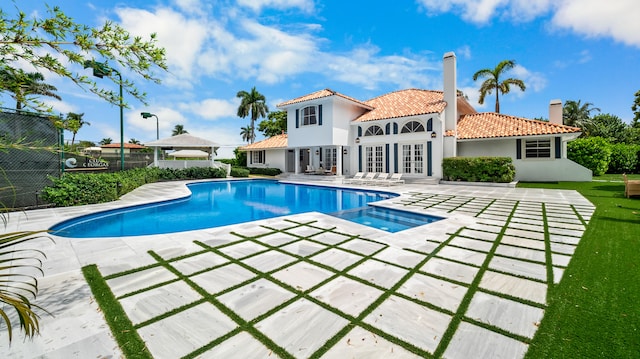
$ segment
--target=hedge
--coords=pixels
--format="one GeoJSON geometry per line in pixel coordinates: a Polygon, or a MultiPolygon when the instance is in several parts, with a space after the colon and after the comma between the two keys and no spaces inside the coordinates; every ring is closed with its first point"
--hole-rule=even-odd
{"type": "Polygon", "coordinates": [[[443,179],[449,181],[487,182],[508,183],[513,181],[515,177],[515,168],[510,157],[456,157],[454,158],[447,158],[443,159],[443,179]]]}
{"type": "Polygon", "coordinates": [[[604,174],[608,169],[612,153],[612,147],[608,140],[600,137],[590,137],[588,138],[583,138],[572,141],[567,144],[568,159],[569,159],[591,170],[594,176],[599,176],[604,174]]]}

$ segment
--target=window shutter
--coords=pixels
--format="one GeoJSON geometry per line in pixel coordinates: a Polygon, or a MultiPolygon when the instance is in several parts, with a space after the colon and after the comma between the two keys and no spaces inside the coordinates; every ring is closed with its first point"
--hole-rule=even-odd
{"type": "Polygon", "coordinates": [[[319,126],[322,126],[322,122],[323,110],[322,112],[323,105],[318,105],[318,122],[319,126]]]}
{"type": "Polygon", "coordinates": [[[253,162],[253,151],[249,151],[249,164],[252,164],[253,162]]]}
{"type": "Polygon", "coordinates": [[[555,137],[555,158],[561,158],[562,150],[561,137],[557,136],[559,137],[555,137]]]}
{"type": "Polygon", "coordinates": [[[390,155],[389,157],[390,151],[390,144],[387,143],[385,146],[385,172],[389,172],[389,167],[390,155]]]}
{"type": "Polygon", "coordinates": [[[394,143],[394,173],[399,173],[398,170],[398,144],[396,143],[394,143]]]}
{"type": "Polygon", "coordinates": [[[427,143],[427,176],[432,176],[432,143],[433,142],[429,141],[427,143]]]}
{"type": "Polygon", "coordinates": [[[521,139],[517,139],[516,142],[516,159],[522,159],[522,141],[521,139]]]}
{"type": "Polygon", "coordinates": [[[358,126],[358,132],[357,130],[358,136],[359,137],[363,136],[362,135],[362,127],[360,126],[358,126]]]}
{"type": "Polygon", "coordinates": [[[431,118],[429,120],[428,118],[427,125],[427,131],[433,131],[433,122],[431,118]]]}
{"type": "Polygon", "coordinates": [[[358,146],[358,168],[359,168],[358,172],[362,172],[362,145],[358,146]]]}
{"type": "Polygon", "coordinates": [[[295,127],[298,128],[299,128],[299,109],[296,109],[295,122],[295,127]]]}

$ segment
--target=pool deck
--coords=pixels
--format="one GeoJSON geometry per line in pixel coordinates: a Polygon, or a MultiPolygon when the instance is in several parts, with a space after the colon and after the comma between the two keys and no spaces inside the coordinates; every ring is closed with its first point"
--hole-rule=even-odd
{"type": "MultiPolygon", "coordinates": [[[[314,212],[202,230],[134,237],[72,239],[55,237],[28,242],[28,247],[41,249],[46,255],[36,303],[50,312],[41,314],[39,336],[27,341],[17,329],[10,347],[5,326],[0,326],[0,358],[118,358],[123,356],[107,325],[80,268],[95,264],[154,358],[309,358],[420,358],[434,355],[449,358],[523,358],[543,316],[547,302],[548,287],[558,284],[595,209],[591,203],[575,191],[453,185],[406,184],[388,187],[359,187],[400,193],[399,197],[376,203],[382,206],[442,216],[447,219],[393,234],[314,212]]],[[[185,182],[165,182],[145,185],[113,203],[12,213],[5,231],[41,230],[68,218],[109,209],[189,196],[185,182]]],[[[356,187],[324,182],[320,184],[356,187]]]]}

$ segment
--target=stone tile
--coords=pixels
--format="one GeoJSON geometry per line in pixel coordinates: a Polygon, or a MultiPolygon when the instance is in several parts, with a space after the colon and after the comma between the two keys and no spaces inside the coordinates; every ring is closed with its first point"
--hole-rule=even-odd
{"type": "Polygon", "coordinates": [[[386,246],[380,243],[375,242],[361,239],[353,239],[353,240],[340,244],[339,247],[346,249],[365,255],[370,255],[380,250],[386,246]]]}
{"type": "Polygon", "coordinates": [[[417,359],[421,357],[408,351],[399,345],[390,342],[360,327],[355,327],[344,337],[331,348],[322,358],[358,358],[377,359],[396,358],[409,359],[413,358],[417,359]]]}
{"type": "Polygon", "coordinates": [[[375,288],[345,277],[338,277],[325,284],[309,294],[318,300],[327,304],[341,311],[354,317],[359,317],[357,316],[384,293],[380,290],[375,288]]]}
{"type": "Polygon", "coordinates": [[[544,251],[545,249],[545,242],[541,240],[528,239],[516,237],[508,236],[504,235],[501,240],[501,244],[506,244],[516,246],[529,248],[544,251]]]}
{"type": "Polygon", "coordinates": [[[489,267],[500,271],[512,274],[545,281],[547,280],[546,267],[545,265],[522,261],[498,256],[494,256],[490,262],[489,267]]]}
{"type": "Polygon", "coordinates": [[[571,229],[569,230],[584,231],[585,227],[581,222],[577,223],[568,223],[564,222],[548,221],[548,225],[550,228],[571,229]]]}
{"type": "Polygon", "coordinates": [[[197,275],[189,278],[209,293],[214,294],[239,284],[252,278],[256,275],[248,270],[236,264],[232,263],[197,275]]]}
{"type": "Polygon", "coordinates": [[[556,284],[560,283],[564,273],[564,269],[563,268],[555,267],[555,266],[551,269],[553,269],[554,279],[554,284],[556,284]]]}
{"type": "Polygon", "coordinates": [[[542,263],[546,263],[546,256],[544,251],[518,247],[500,244],[497,249],[495,253],[499,255],[511,257],[518,259],[523,259],[530,260],[542,263]]]}
{"type": "Polygon", "coordinates": [[[524,224],[536,226],[536,227],[538,231],[542,228],[544,228],[544,221],[541,216],[538,218],[534,219],[514,216],[513,218],[512,216],[510,223],[513,224],[517,223],[518,224],[524,224]]]}
{"type": "Polygon", "coordinates": [[[469,249],[482,252],[489,252],[493,245],[493,243],[488,241],[472,239],[463,237],[456,237],[450,241],[449,245],[460,247],[465,249],[469,249]]]}
{"type": "Polygon", "coordinates": [[[279,248],[290,253],[304,257],[307,257],[326,248],[326,247],[320,244],[316,243],[306,240],[301,240],[291,243],[279,248]]]}
{"type": "Polygon", "coordinates": [[[559,253],[571,256],[575,252],[576,248],[576,246],[572,245],[559,243],[551,242],[550,244],[551,250],[552,252],[559,253]]]}
{"type": "Polygon", "coordinates": [[[138,333],[145,342],[151,354],[157,359],[182,357],[220,337],[232,330],[237,326],[233,321],[209,303],[204,303],[197,306],[163,319],[159,321],[138,329],[138,333]],[[208,330],[192,330],[195,328],[205,328],[208,330]]]}
{"type": "Polygon", "coordinates": [[[241,332],[217,345],[213,348],[206,352],[198,355],[197,359],[209,359],[232,358],[236,357],[240,352],[243,359],[274,358],[276,357],[274,353],[259,341],[246,332],[241,332]]]}
{"type": "Polygon", "coordinates": [[[107,283],[116,297],[139,290],[153,286],[163,282],[169,281],[177,278],[175,275],[163,267],[160,266],[136,272],[108,280],[107,283]]]}
{"type": "Polygon", "coordinates": [[[396,284],[408,271],[398,267],[375,260],[368,260],[347,272],[349,274],[369,282],[385,288],[390,288],[396,284]]]}
{"type": "Polygon", "coordinates": [[[292,228],[287,230],[286,232],[301,237],[311,237],[323,231],[320,229],[308,226],[299,226],[301,227],[292,228]]]}
{"type": "Polygon", "coordinates": [[[475,224],[468,225],[467,228],[471,230],[487,232],[494,233],[498,233],[502,230],[502,226],[498,226],[487,224],[477,223],[473,223],[475,224]]]}
{"type": "Polygon", "coordinates": [[[402,249],[394,247],[388,247],[383,250],[375,255],[374,254],[374,258],[395,264],[405,268],[413,268],[425,258],[425,255],[420,254],[402,249]]]}
{"type": "Polygon", "coordinates": [[[257,243],[250,241],[245,241],[239,243],[233,244],[229,246],[219,248],[218,250],[223,253],[229,256],[237,259],[246,257],[253,254],[267,250],[269,248],[257,243]]]}
{"type": "Polygon", "coordinates": [[[199,294],[183,281],[178,281],[128,297],[121,299],[120,303],[134,325],[148,320],[180,307],[194,302],[203,298],[199,294]]]}
{"type": "Polygon", "coordinates": [[[494,227],[489,227],[494,231],[484,231],[467,228],[463,229],[459,234],[461,236],[488,241],[495,241],[499,232],[502,228],[494,227]]]}
{"type": "Polygon", "coordinates": [[[580,237],[582,236],[584,231],[582,230],[576,230],[560,228],[556,228],[550,227],[549,230],[550,235],[560,235],[569,236],[580,237]]]}
{"type": "Polygon", "coordinates": [[[505,230],[505,235],[513,236],[518,237],[529,239],[533,239],[537,240],[544,241],[545,237],[544,233],[542,232],[533,232],[529,230],[518,229],[516,228],[510,227],[505,230]]]}
{"type": "Polygon", "coordinates": [[[364,319],[364,322],[377,328],[403,341],[416,346],[431,353],[434,352],[449,324],[451,317],[443,313],[436,311],[399,297],[395,296],[391,296],[364,319]]]}
{"type": "Polygon", "coordinates": [[[443,239],[442,241],[436,241],[436,242],[428,240],[427,241],[423,241],[417,244],[412,246],[411,249],[415,251],[427,254],[431,254],[440,244],[441,243],[437,243],[445,240],[447,239],[443,239]]]}
{"type": "Polygon", "coordinates": [[[431,258],[420,270],[424,272],[433,274],[461,282],[470,284],[473,280],[478,272],[479,268],[438,258],[431,258]]]}
{"type": "Polygon", "coordinates": [[[299,240],[299,238],[295,236],[280,232],[276,232],[262,237],[255,238],[256,242],[257,241],[268,245],[277,247],[282,245],[288,243],[299,240]]]}
{"type": "Polygon", "coordinates": [[[324,232],[319,234],[312,237],[310,238],[315,241],[316,241],[330,245],[334,245],[345,241],[349,239],[350,237],[342,234],[330,232],[324,232]]]}
{"type": "Polygon", "coordinates": [[[558,254],[552,253],[552,262],[554,266],[567,267],[571,259],[571,256],[567,255],[558,254]]]}
{"type": "Polygon", "coordinates": [[[397,291],[398,292],[423,302],[427,302],[434,305],[450,311],[455,312],[462,300],[468,288],[463,286],[418,273],[416,273],[404,283],[397,291]]]}
{"type": "Polygon", "coordinates": [[[309,258],[311,260],[326,265],[335,269],[341,271],[347,267],[363,259],[363,257],[346,251],[335,248],[332,248],[328,250],[309,258]]]}
{"type": "Polygon", "coordinates": [[[475,265],[480,266],[482,265],[486,257],[486,253],[483,253],[450,246],[446,246],[438,252],[437,255],[442,258],[448,259],[452,259],[463,263],[467,263],[475,265]]]}
{"type": "Polygon", "coordinates": [[[578,245],[580,241],[580,237],[571,236],[554,234],[550,234],[549,237],[551,242],[561,243],[563,244],[578,245]]]}
{"type": "Polygon", "coordinates": [[[315,286],[334,275],[334,273],[312,264],[304,262],[300,262],[283,269],[272,274],[273,277],[287,284],[300,291],[305,291],[315,286]]]}
{"type": "Polygon", "coordinates": [[[249,222],[250,223],[241,224],[234,227],[234,232],[244,237],[253,237],[265,235],[274,232],[270,229],[266,228],[256,225],[255,223],[249,222]]]}
{"type": "Polygon", "coordinates": [[[245,320],[250,321],[259,316],[265,313],[295,296],[293,293],[268,280],[261,278],[217,297],[217,299],[245,320]]]}
{"type": "Polygon", "coordinates": [[[275,250],[265,252],[261,253],[242,260],[243,263],[259,271],[264,273],[272,271],[278,268],[282,267],[298,260],[297,258],[292,256],[275,250]]]}
{"type": "Polygon", "coordinates": [[[476,320],[528,338],[533,338],[536,331],[544,314],[544,310],[540,308],[534,307],[517,302],[478,291],[472,299],[465,316],[476,320]]]}
{"type": "Polygon", "coordinates": [[[491,271],[486,271],[482,278],[479,286],[484,289],[513,296],[541,304],[546,304],[547,285],[546,284],[526,279],[491,271]]]}
{"type": "Polygon", "coordinates": [[[275,313],[256,324],[255,328],[265,334],[277,344],[285,349],[288,353],[297,358],[308,358],[327,341],[349,323],[347,320],[305,299],[300,299],[275,313]]]}
{"type": "Polygon", "coordinates": [[[528,349],[528,345],[519,341],[478,326],[464,322],[461,322],[444,353],[443,358],[452,359],[487,358],[500,358],[519,359],[524,357],[528,349]]]}
{"type": "Polygon", "coordinates": [[[170,263],[172,266],[182,273],[186,275],[190,275],[193,273],[227,263],[228,261],[227,259],[217,254],[210,252],[206,252],[201,254],[200,254],[186,258],[176,261],[170,263]]]}

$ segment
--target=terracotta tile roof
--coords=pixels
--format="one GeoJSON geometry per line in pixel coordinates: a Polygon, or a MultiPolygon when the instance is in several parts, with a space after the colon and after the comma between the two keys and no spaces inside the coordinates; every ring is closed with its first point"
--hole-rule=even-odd
{"type": "Polygon", "coordinates": [[[338,96],[354,102],[361,105],[366,108],[370,108],[368,105],[358,100],[329,89],[325,89],[323,90],[317,91],[313,93],[306,95],[281,103],[277,105],[278,108],[287,106],[289,105],[303,102],[322,98],[332,96],[338,96]]]}
{"type": "MultiPolygon", "coordinates": [[[[562,125],[554,124],[547,122],[517,117],[496,113],[478,113],[461,116],[457,123],[457,140],[509,137],[541,135],[548,135],[581,132],[580,128],[562,125]]],[[[454,136],[453,131],[447,131],[444,136],[454,136]]]]}
{"type": "MultiPolygon", "coordinates": [[[[136,144],[128,143],[124,143],[123,147],[129,149],[142,149],[146,148],[145,146],[136,144]]],[[[103,148],[120,148],[120,143],[110,143],[112,144],[102,145],[99,147],[103,148]]]]}
{"type": "Polygon", "coordinates": [[[374,109],[355,119],[354,122],[362,122],[426,114],[442,112],[446,106],[444,99],[444,95],[442,91],[434,91],[415,89],[407,89],[389,93],[364,102],[374,109]]]}
{"type": "Polygon", "coordinates": [[[241,147],[240,150],[246,151],[253,150],[275,149],[280,148],[287,148],[288,142],[288,134],[280,134],[282,135],[277,135],[258,142],[241,147]]]}

